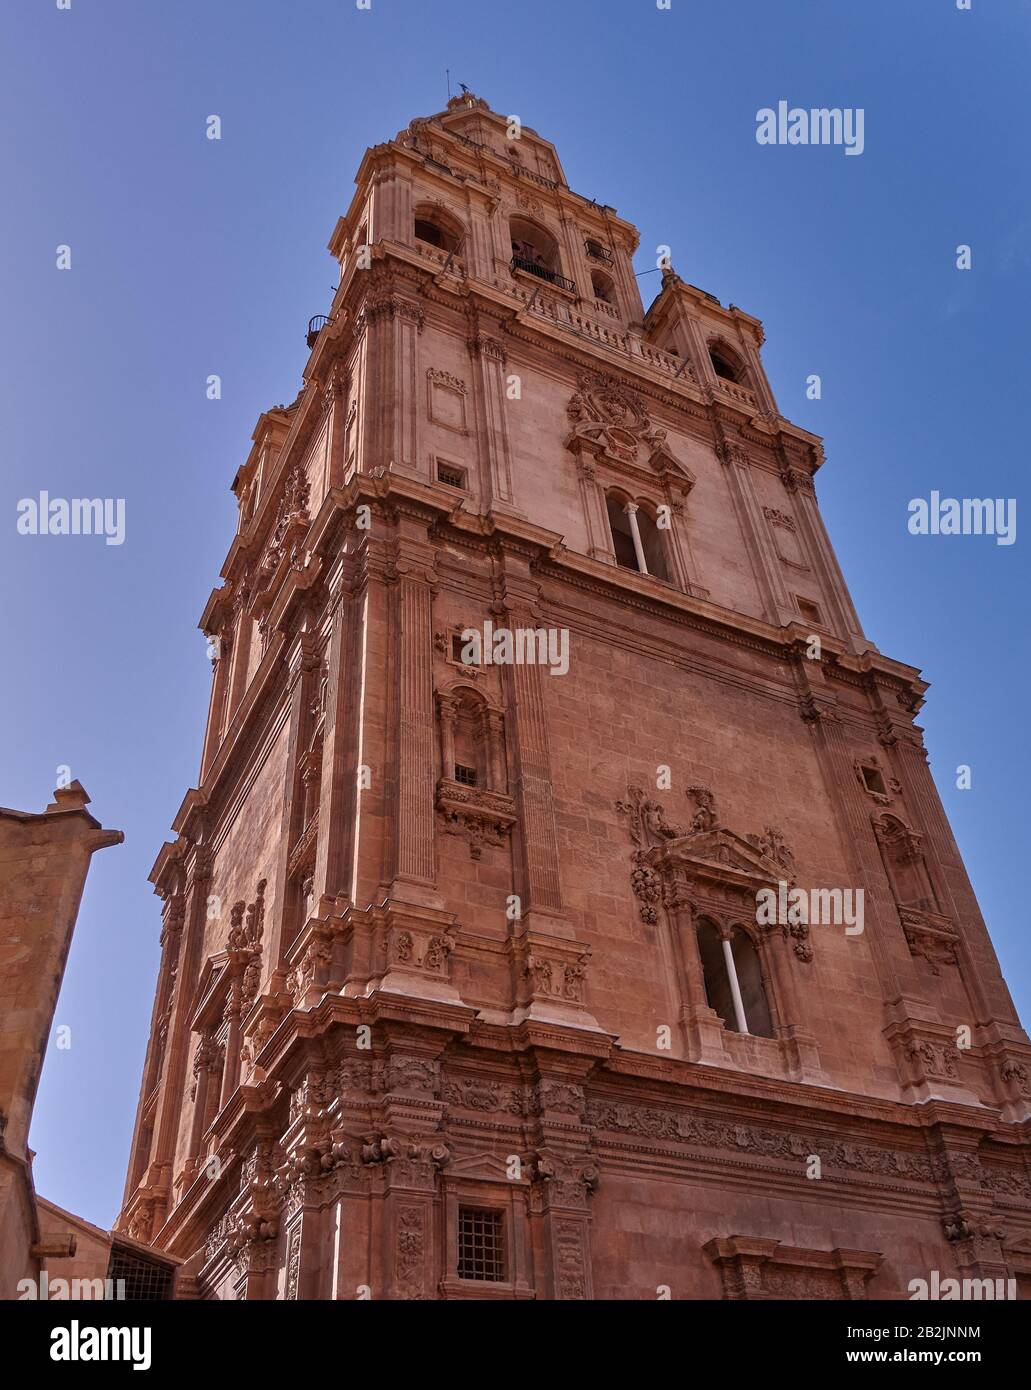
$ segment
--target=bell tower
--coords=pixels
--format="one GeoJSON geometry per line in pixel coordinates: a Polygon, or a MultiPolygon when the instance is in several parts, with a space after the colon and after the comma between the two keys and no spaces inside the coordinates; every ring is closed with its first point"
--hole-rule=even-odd
{"type": "Polygon", "coordinates": [[[782,417],[763,367],[760,321],[664,269],[657,298],[645,310],[632,262],[638,234],[614,209],[574,193],[551,142],[467,92],[364,154],[353,199],[329,241],[341,278],[328,314],[311,320],[302,388],[293,403],[264,412],[234,482],[240,525],[202,619],[214,673],[198,786],[188,792],[151,875],[163,905],[163,953],[121,1227],[183,1259],[203,1298],[656,1298],[890,1296],[935,1267],[1023,1279],[1031,1269],[1031,1183],[1027,1175],[1031,1058],[927,765],[917,714],[927,688],[916,669],[883,655],[864,635],[821,518],[813,480],[825,460],[820,440],[782,417]]]}

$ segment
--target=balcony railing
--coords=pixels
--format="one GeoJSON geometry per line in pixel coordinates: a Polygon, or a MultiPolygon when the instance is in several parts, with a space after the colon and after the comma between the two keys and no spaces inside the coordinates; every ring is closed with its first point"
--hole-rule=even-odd
{"type": "Polygon", "coordinates": [[[311,318],[309,322],[306,338],[308,349],[312,350],[321,331],[326,325],[329,318],[325,315],[318,315],[311,318]]]}
{"type": "Polygon", "coordinates": [[[614,265],[614,258],[610,250],[601,244],[588,238],[585,242],[585,250],[590,257],[594,259],[610,265],[614,265]]]}
{"type": "Polygon", "coordinates": [[[574,281],[545,266],[528,260],[518,256],[513,256],[510,265],[513,271],[520,270],[530,274],[548,283],[571,293],[576,293],[576,285],[574,281]]]}

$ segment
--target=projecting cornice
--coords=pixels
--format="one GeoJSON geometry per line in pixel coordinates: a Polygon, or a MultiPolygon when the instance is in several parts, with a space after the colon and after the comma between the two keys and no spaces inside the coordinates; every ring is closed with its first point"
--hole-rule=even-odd
{"type": "MultiPolygon", "coordinates": [[[[528,556],[540,575],[567,581],[667,617],[672,615],[711,634],[751,647],[779,660],[791,660],[805,645],[810,629],[801,621],[781,628],[687,594],[659,580],[599,561],[567,548],[561,535],[506,513],[477,514],[454,508],[439,490],[410,476],[384,469],[372,474],[356,474],[343,489],[336,489],[327,496],[308,534],[307,545],[313,557],[323,552],[341,519],[345,520],[361,502],[389,510],[401,504],[416,505],[428,516],[434,516],[437,535],[488,554],[492,546],[509,546],[528,556]]],[[[855,673],[856,679],[882,678],[893,689],[906,689],[919,699],[928,688],[917,669],[882,655],[872,646],[860,655],[850,652],[841,640],[827,633],[823,640],[824,653],[838,671],[855,673]]]]}

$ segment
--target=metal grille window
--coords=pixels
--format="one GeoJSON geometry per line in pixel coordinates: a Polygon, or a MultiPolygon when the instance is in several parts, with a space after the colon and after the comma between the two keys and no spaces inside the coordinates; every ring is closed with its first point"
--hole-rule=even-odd
{"type": "Polygon", "coordinates": [[[437,470],[438,481],[448,486],[458,489],[465,489],[465,473],[463,469],[438,461],[437,470]]]}
{"type": "Polygon", "coordinates": [[[477,784],[477,772],[475,768],[459,764],[455,764],[455,781],[468,786],[475,787],[477,784]]]}
{"type": "Polygon", "coordinates": [[[502,1282],[505,1278],[503,1213],[499,1210],[460,1207],[458,1215],[458,1277],[472,1280],[502,1282]]]}
{"type": "Polygon", "coordinates": [[[107,1274],[117,1294],[120,1281],[124,1281],[124,1296],[127,1301],[159,1301],[170,1300],[173,1295],[174,1266],[157,1260],[149,1259],[115,1242],[112,1247],[107,1274]]]}

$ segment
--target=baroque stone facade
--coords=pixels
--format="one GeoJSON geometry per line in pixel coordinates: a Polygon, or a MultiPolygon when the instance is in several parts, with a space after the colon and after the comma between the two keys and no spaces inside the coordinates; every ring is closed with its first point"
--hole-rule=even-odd
{"type": "Polygon", "coordinates": [[[264,413],[233,485],[241,515],[222,576],[201,617],[215,668],[199,785],[188,792],[151,875],[163,905],[163,951],[120,1229],[173,1255],[202,1298],[856,1298],[897,1295],[932,1268],[1025,1279],[1031,1268],[1031,1057],[929,772],[916,716],[927,688],[916,669],[884,656],[863,634],[820,517],[813,478],[824,460],[820,440],[782,418],[762,368],[762,325],[667,271],[647,312],[633,270],[634,226],[569,189],[553,145],[466,94],[367,152],[330,245],[341,279],[326,321],[313,320],[302,388],[293,403],[264,413]],[[759,924],[758,895],[836,887],[865,891],[862,931],[792,918],[759,924]],[[462,654],[468,632],[515,633],[517,660],[462,654]]]}

